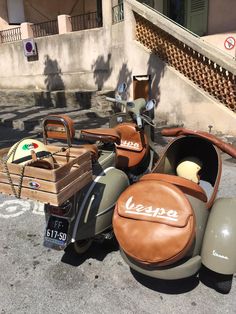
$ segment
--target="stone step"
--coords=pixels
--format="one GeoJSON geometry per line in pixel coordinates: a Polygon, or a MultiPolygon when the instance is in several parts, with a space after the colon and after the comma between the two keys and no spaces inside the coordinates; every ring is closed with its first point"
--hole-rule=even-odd
{"type": "Polygon", "coordinates": [[[28,108],[28,110],[21,110],[24,112],[18,113],[20,112],[9,113],[0,115],[0,123],[5,126],[10,127],[14,129],[22,131],[26,131],[41,132],[42,128],[42,121],[47,115],[54,114],[65,114],[72,118],[75,124],[75,127],[84,128],[88,128],[91,123],[94,127],[99,127],[101,123],[103,124],[107,123],[108,120],[111,113],[109,110],[104,110],[102,111],[94,109],[88,109],[82,110],[67,108],[68,107],[47,109],[39,107],[32,108],[28,108]]]}
{"type": "MultiPolygon", "coordinates": [[[[63,91],[51,92],[49,96],[52,98],[52,94],[58,99],[63,99],[63,92],[66,97],[66,105],[64,106],[56,102],[51,106],[50,101],[45,104],[44,105],[42,99],[46,100],[45,92],[37,92],[29,91],[25,92],[19,91],[0,91],[0,104],[1,108],[0,115],[0,123],[5,126],[22,131],[32,131],[41,129],[41,124],[44,117],[50,114],[68,114],[81,128],[81,119],[86,126],[88,118],[98,120],[105,123],[104,117],[109,115],[112,110],[112,104],[106,100],[106,96],[113,96],[111,92],[83,91],[63,91]],[[19,102],[13,101],[14,97],[18,97],[19,102]]],[[[98,124],[95,120],[93,124],[98,126],[98,124]]]]}
{"type": "Polygon", "coordinates": [[[47,108],[61,108],[66,107],[70,108],[87,109],[94,108],[103,110],[102,109],[110,107],[111,105],[106,99],[106,97],[113,97],[114,92],[110,91],[101,91],[91,90],[89,91],[69,90],[49,91],[31,90],[0,90],[0,105],[4,110],[8,108],[11,109],[11,107],[29,107],[36,106],[47,108]]]}

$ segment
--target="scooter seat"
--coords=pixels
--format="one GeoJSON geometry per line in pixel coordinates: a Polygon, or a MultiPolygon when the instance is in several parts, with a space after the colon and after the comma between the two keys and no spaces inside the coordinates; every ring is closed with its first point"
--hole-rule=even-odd
{"type": "Polygon", "coordinates": [[[97,129],[87,129],[81,130],[81,137],[84,139],[97,141],[101,141],[105,143],[115,143],[119,144],[120,142],[120,136],[119,132],[114,129],[111,129],[99,128],[97,129]]]}
{"type": "Polygon", "coordinates": [[[115,209],[113,219],[113,224],[114,232],[121,248],[124,250],[127,255],[139,262],[147,265],[164,266],[175,262],[181,259],[191,247],[195,234],[195,216],[191,205],[189,201],[182,191],[177,187],[167,182],[150,180],[144,180],[136,183],[127,188],[121,195],[118,200],[115,209]]]}

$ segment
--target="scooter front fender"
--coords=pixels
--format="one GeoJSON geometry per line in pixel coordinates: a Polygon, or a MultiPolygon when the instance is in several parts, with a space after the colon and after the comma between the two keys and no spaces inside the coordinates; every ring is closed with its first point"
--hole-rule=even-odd
{"type": "Polygon", "coordinates": [[[204,236],[201,254],[202,258],[202,262],[206,267],[215,272],[223,274],[228,275],[232,274],[236,272],[236,251],[235,247],[236,241],[236,198],[221,198],[216,200],[211,210],[207,224],[204,236]]]}

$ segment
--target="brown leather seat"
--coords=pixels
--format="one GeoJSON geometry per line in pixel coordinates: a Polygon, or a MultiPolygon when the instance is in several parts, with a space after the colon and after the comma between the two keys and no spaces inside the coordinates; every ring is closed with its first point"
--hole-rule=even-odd
{"type": "Polygon", "coordinates": [[[144,132],[137,130],[136,124],[127,122],[128,123],[124,123],[118,124],[115,128],[116,131],[119,132],[121,139],[120,143],[116,145],[117,167],[122,169],[125,168],[131,168],[137,166],[143,159],[149,150],[147,138],[144,132]]]}
{"type": "Polygon", "coordinates": [[[110,128],[110,129],[103,128],[99,128],[97,129],[87,129],[81,130],[81,137],[84,139],[97,141],[101,141],[107,143],[120,143],[120,135],[118,131],[114,129],[110,128]]]}
{"type": "Polygon", "coordinates": [[[166,182],[154,180],[143,180],[132,185],[125,190],[118,199],[114,213],[113,220],[113,226],[116,237],[122,249],[131,257],[141,263],[162,266],[170,264],[177,261],[183,257],[190,248],[195,235],[195,216],[190,203],[184,194],[178,187],[166,182]]]}

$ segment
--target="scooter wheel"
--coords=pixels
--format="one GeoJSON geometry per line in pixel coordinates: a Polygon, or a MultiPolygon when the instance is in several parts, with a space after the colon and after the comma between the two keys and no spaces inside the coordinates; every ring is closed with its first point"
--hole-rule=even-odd
{"type": "Polygon", "coordinates": [[[217,274],[216,278],[215,279],[215,287],[216,291],[217,291],[223,294],[228,294],[230,292],[232,285],[232,283],[233,275],[229,275],[217,274]]]}
{"type": "Polygon", "coordinates": [[[80,255],[85,253],[90,247],[92,243],[92,239],[86,239],[82,240],[79,240],[74,242],[74,250],[76,254],[80,255]]]}

